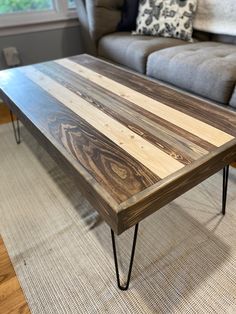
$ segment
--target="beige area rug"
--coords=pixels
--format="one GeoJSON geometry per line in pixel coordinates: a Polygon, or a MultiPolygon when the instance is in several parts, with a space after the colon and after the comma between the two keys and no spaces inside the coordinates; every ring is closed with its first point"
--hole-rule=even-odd
{"type": "MultiPolygon", "coordinates": [[[[79,189],[64,174],[23,127],[22,131],[24,140],[18,147],[14,141],[11,125],[0,126],[0,230],[30,307],[32,313],[190,313],[236,313],[236,171],[231,168],[227,214],[224,218],[220,215],[222,174],[216,175],[143,221],[140,226],[139,234],[130,290],[126,292],[118,291],[116,283],[109,227],[101,221],[96,213],[81,195],[79,189]]],[[[132,232],[127,232],[119,238],[119,253],[122,257],[124,269],[129,258],[132,232]]]]}

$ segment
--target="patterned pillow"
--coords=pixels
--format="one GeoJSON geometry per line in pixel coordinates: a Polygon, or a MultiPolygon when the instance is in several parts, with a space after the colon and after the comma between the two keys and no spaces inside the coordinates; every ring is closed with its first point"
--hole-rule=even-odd
{"type": "Polygon", "coordinates": [[[136,30],[133,34],[138,34],[153,35],[165,37],[172,37],[177,38],[188,41],[192,41],[193,23],[193,19],[197,6],[197,0],[140,0],[138,16],[136,22],[137,25],[136,30]]]}

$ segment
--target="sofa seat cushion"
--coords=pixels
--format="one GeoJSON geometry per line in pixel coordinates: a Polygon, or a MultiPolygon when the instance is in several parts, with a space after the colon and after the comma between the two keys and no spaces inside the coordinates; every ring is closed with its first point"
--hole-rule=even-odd
{"type": "Polygon", "coordinates": [[[148,56],[153,52],[169,47],[181,45],[188,45],[188,43],[184,41],[178,39],[168,38],[163,38],[148,36],[135,36],[128,32],[119,32],[107,35],[101,38],[99,42],[98,53],[99,56],[110,60],[114,62],[130,68],[141,73],[146,73],[146,64],[148,56]]]}
{"type": "Polygon", "coordinates": [[[148,59],[147,68],[147,75],[162,81],[167,82],[176,86],[218,102],[228,104],[233,93],[236,80],[236,46],[213,42],[202,42],[173,48],[170,48],[151,54],[148,59]]]}

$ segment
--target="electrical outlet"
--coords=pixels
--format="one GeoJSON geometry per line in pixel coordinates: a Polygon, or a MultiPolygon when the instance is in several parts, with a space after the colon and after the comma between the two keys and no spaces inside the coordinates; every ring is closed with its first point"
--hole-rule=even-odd
{"type": "Polygon", "coordinates": [[[7,66],[11,67],[20,65],[21,61],[20,60],[20,55],[16,47],[8,47],[3,49],[3,55],[5,59],[7,66]]]}

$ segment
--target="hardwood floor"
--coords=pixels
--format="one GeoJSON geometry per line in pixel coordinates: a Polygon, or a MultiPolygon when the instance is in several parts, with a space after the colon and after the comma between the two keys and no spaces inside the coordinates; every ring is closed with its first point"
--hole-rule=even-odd
{"type": "Polygon", "coordinates": [[[21,288],[13,267],[10,260],[5,246],[0,235],[0,313],[2,314],[17,313],[26,314],[30,313],[30,311],[21,288]]]}
{"type": "Polygon", "coordinates": [[[0,124],[2,124],[9,123],[11,120],[10,116],[9,109],[4,103],[0,102],[0,124]]]}
{"type": "MultiPolygon", "coordinates": [[[[17,313],[26,314],[30,312],[26,301],[13,267],[10,260],[6,248],[0,235],[0,314],[17,313]]],[[[4,104],[0,102],[0,124],[8,123],[11,121],[8,107],[4,104]]]]}

